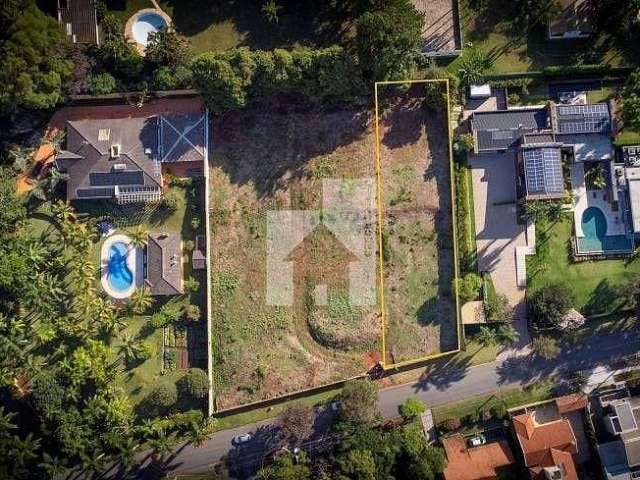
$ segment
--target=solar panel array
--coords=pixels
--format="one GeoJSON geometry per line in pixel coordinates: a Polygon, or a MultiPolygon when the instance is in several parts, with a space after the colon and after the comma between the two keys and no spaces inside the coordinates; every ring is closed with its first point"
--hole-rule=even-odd
{"type": "Polygon", "coordinates": [[[610,125],[610,116],[607,104],[592,104],[590,105],[584,105],[558,106],[558,125],[560,133],[578,133],[601,132],[608,130],[610,125]]]}
{"type": "Polygon", "coordinates": [[[122,171],[120,172],[110,172],[106,173],[102,172],[95,172],[90,174],[90,185],[96,187],[122,185],[144,185],[144,175],[142,171],[122,171]]]}
{"type": "Polygon", "coordinates": [[[556,148],[538,148],[524,150],[523,154],[525,165],[525,172],[527,188],[527,192],[531,194],[562,193],[564,190],[564,183],[562,171],[561,157],[560,150],[556,148]]]}
{"type": "Polygon", "coordinates": [[[83,198],[87,199],[92,198],[108,198],[113,196],[114,192],[114,188],[80,188],[82,189],[77,189],[76,193],[78,198],[83,198]]]}

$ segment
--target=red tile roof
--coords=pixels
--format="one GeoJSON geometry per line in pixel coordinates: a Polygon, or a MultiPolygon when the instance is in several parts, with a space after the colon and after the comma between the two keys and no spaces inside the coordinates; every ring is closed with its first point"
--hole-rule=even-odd
{"type": "Polygon", "coordinates": [[[497,479],[496,469],[514,464],[514,458],[507,442],[503,441],[490,443],[477,447],[469,448],[461,435],[456,435],[442,440],[448,460],[448,464],[444,471],[444,480],[493,480],[497,479]]]}

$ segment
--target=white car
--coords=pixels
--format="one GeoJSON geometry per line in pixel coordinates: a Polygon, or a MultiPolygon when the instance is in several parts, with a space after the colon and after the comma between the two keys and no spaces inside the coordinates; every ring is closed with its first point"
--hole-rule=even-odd
{"type": "Polygon", "coordinates": [[[477,447],[483,445],[487,443],[486,437],[481,434],[479,434],[472,437],[468,440],[468,443],[470,447],[477,447]]]}
{"type": "Polygon", "coordinates": [[[244,433],[233,437],[232,442],[233,445],[240,445],[250,441],[252,437],[252,435],[248,433],[244,433]]]}

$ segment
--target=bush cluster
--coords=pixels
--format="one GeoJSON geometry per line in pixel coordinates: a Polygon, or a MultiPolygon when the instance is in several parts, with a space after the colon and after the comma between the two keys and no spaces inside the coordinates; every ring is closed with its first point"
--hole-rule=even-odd
{"type": "Polygon", "coordinates": [[[245,47],[223,52],[206,52],[196,57],[191,64],[194,86],[201,92],[211,111],[218,113],[231,109],[244,107],[250,98],[262,97],[274,94],[298,94],[304,96],[313,102],[345,100],[353,99],[362,89],[362,82],[359,69],[353,57],[339,45],[323,49],[298,48],[290,51],[281,49],[270,51],[250,50],[245,47]]]}

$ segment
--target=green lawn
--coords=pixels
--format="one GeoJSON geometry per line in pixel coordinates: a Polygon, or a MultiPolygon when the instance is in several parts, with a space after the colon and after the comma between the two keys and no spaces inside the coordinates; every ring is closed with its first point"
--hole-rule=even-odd
{"type": "Polygon", "coordinates": [[[640,145],[640,133],[630,130],[625,130],[617,135],[614,143],[618,146],[633,145],[640,145]]]}
{"type": "Polygon", "coordinates": [[[452,357],[452,362],[458,362],[463,365],[469,366],[473,366],[495,361],[497,355],[500,347],[499,345],[493,345],[485,347],[475,341],[476,340],[471,339],[466,341],[466,350],[461,351],[452,357]]]}
{"type": "MultiPolygon", "coordinates": [[[[542,29],[536,30],[528,34],[520,28],[516,28],[511,21],[516,15],[514,2],[503,0],[489,0],[482,2],[471,0],[460,0],[460,15],[463,41],[487,53],[494,61],[494,72],[512,72],[534,70],[551,65],[571,65],[583,63],[600,63],[615,66],[628,64],[634,52],[623,52],[616,48],[616,42],[606,35],[585,40],[547,41],[542,29]]],[[[452,68],[456,70],[460,60],[452,63],[452,68]]],[[[628,46],[630,50],[636,47],[628,46]]]]}
{"type": "Polygon", "coordinates": [[[521,405],[542,401],[553,397],[553,383],[549,381],[541,381],[524,388],[513,388],[502,390],[490,395],[483,395],[470,398],[460,402],[444,404],[433,408],[434,417],[437,424],[440,424],[448,419],[459,419],[467,415],[489,409],[493,406],[503,404],[507,409],[521,405]]]}
{"type": "MultiPolygon", "coordinates": [[[[227,50],[235,47],[246,46],[256,49],[270,50],[276,48],[289,48],[301,45],[310,46],[327,45],[335,43],[348,32],[351,21],[347,7],[339,3],[330,9],[321,3],[293,2],[283,3],[277,2],[280,7],[277,20],[270,22],[261,11],[263,2],[252,0],[236,0],[228,2],[201,2],[197,0],[159,0],[160,7],[170,16],[176,29],[189,39],[195,53],[213,50],[227,50]]],[[[115,14],[123,23],[141,8],[153,8],[151,0],[117,0],[109,3],[109,11],[115,14]]]]}
{"type": "Polygon", "coordinates": [[[245,425],[254,423],[276,417],[288,407],[294,404],[302,404],[316,407],[327,403],[339,394],[342,389],[334,389],[302,398],[302,399],[279,403],[273,406],[253,409],[249,411],[217,418],[215,430],[217,431],[229,429],[245,425]]]}
{"type": "Polygon", "coordinates": [[[572,231],[571,219],[551,225],[540,222],[536,225],[537,243],[537,255],[527,257],[528,294],[532,294],[542,286],[558,283],[566,285],[574,292],[576,299],[576,308],[586,315],[603,314],[614,312],[623,306],[620,291],[633,275],[640,273],[640,262],[636,256],[628,260],[603,260],[587,262],[573,263],[570,256],[570,242],[572,231]]]}
{"type": "MultiPolygon", "coordinates": [[[[126,365],[121,357],[122,373],[119,377],[120,385],[135,405],[151,390],[161,384],[168,384],[173,383],[182,376],[182,372],[163,370],[163,329],[153,329],[146,317],[139,316],[131,319],[122,335],[127,335],[142,341],[152,346],[153,353],[149,359],[137,365],[126,365]]],[[[117,338],[113,343],[115,351],[119,352],[121,341],[117,338]]]]}

